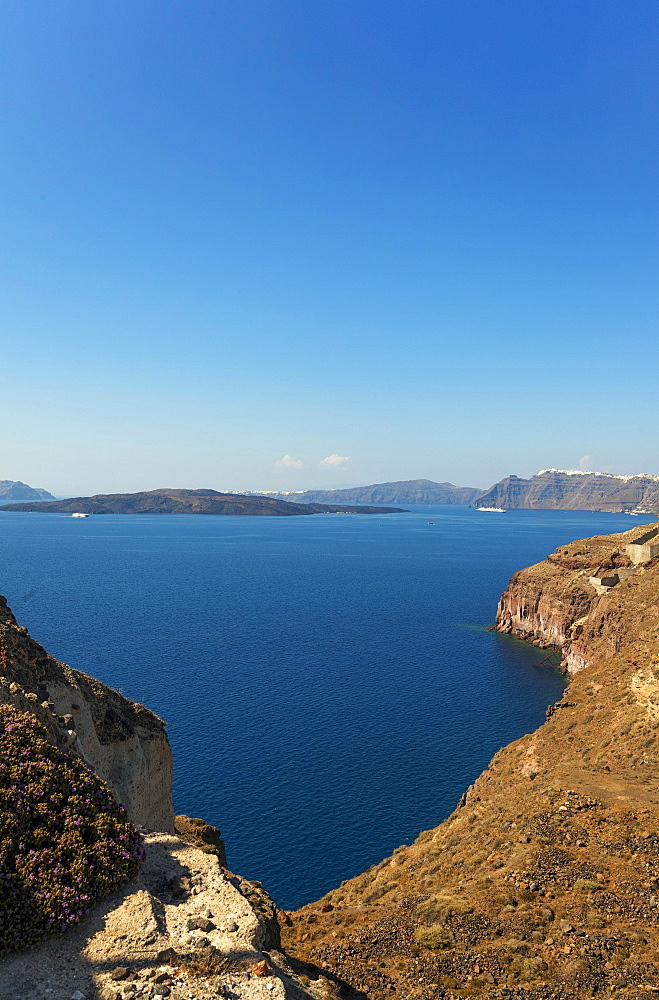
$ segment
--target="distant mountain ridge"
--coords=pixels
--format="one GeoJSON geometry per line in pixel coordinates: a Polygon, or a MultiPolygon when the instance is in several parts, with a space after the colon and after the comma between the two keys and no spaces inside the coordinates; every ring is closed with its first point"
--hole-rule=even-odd
{"type": "MultiPolygon", "coordinates": [[[[446,504],[469,505],[474,499],[482,494],[482,489],[467,487],[459,487],[447,482],[439,483],[426,479],[419,479],[408,481],[397,481],[347,489],[311,490],[293,493],[267,493],[267,495],[286,499],[305,504],[318,502],[323,503],[378,504],[382,503],[425,504],[446,504]]],[[[249,495],[266,495],[264,490],[264,494],[253,493],[249,495]]]]}
{"type": "Polygon", "coordinates": [[[659,513],[659,476],[649,474],[619,475],[568,470],[546,469],[527,479],[511,475],[503,479],[471,503],[472,507],[490,507],[538,509],[598,510],[610,512],[637,512],[659,513]]]}
{"type": "Polygon", "coordinates": [[[73,498],[48,502],[29,502],[0,505],[0,511],[44,513],[125,514],[129,513],[235,515],[280,516],[308,515],[318,513],[383,513],[400,512],[399,508],[317,504],[300,504],[269,497],[219,493],[210,489],[158,489],[132,494],[113,494],[73,498]]]}
{"type": "Polygon", "coordinates": [[[30,486],[20,481],[0,480],[0,502],[11,503],[54,500],[53,495],[43,489],[30,487],[30,486]]]}

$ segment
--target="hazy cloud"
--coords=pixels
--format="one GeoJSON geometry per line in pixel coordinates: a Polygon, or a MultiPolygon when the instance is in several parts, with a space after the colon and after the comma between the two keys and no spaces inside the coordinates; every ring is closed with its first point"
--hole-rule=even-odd
{"type": "Polygon", "coordinates": [[[585,472],[590,471],[590,467],[592,463],[592,455],[585,455],[579,459],[579,466],[580,470],[585,472]]]}
{"type": "Polygon", "coordinates": [[[301,468],[305,465],[303,461],[287,454],[280,459],[279,459],[274,463],[277,467],[289,469],[296,468],[301,468]]]}
{"type": "Polygon", "coordinates": [[[319,464],[322,467],[328,467],[334,469],[341,469],[346,467],[350,460],[350,456],[344,456],[334,453],[321,460],[319,464]]]}

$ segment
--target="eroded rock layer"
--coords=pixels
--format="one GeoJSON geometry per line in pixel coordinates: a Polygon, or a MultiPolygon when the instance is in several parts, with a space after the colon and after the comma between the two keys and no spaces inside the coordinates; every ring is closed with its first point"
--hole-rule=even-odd
{"type": "Polygon", "coordinates": [[[544,561],[515,573],[500,600],[496,618],[497,631],[511,634],[542,647],[559,646],[562,651],[564,667],[570,675],[587,666],[595,654],[599,639],[603,638],[609,651],[618,652],[624,640],[626,624],[613,609],[611,600],[593,581],[609,573],[622,576],[629,574],[628,580],[617,584],[623,594],[633,593],[635,585],[630,577],[642,576],[653,564],[632,566],[625,547],[653,526],[644,526],[622,533],[579,540],[559,548],[544,561]]]}
{"type": "Polygon", "coordinates": [[[36,715],[55,742],[75,750],[111,788],[119,802],[125,806],[132,821],[138,826],[170,832],[174,832],[174,815],[172,801],[172,756],[163,721],[143,706],[126,698],[93,678],[62,663],[47,653],[42,646],[30,637],[26,628],[18,625],[4,598],[0,596],[0,701],[36,715]]]}

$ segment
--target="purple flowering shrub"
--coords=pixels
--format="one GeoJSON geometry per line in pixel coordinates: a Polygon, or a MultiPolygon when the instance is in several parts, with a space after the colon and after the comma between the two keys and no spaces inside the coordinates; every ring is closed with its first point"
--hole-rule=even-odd
{"type": "Polygon", "coordinates": [[[51,931],[62,931],[82,917],[93,903],[136,875],[144,855],[140,836],[128,820],[123,806],[118,805],[109,788],[80,760],[51,744],[37,719],[8,705],[0,705],[0,954],[29,946],[51,931]]]}

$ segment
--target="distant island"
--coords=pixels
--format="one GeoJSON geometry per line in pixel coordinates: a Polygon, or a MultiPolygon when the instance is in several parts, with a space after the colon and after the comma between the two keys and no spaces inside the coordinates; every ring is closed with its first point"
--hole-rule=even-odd
{"type": "Polygon", "coordinates": [[[33,488],[21,482],[0,480],[0,511],[18,511],[72,513],[183,513],[285,516],[328,512],[381,513],[401,510],[397,505],[458,505],[476,508],[577,510],[659,515],[659,476],[645,473],[628,475],[572,470],[545,469],[527,479],[511,474],[486,490],[423,479],[396,481],[342,489],[291,491],[217,491],[210,489],[162,489],[133,493],[106,494],[57,500],[45,490],[33,488]]]}
{"type": "Polygon", "coordinates": [[[52,494],[43,489],[38,488],[34,488],[20,481],[0,480],[0,502],[10,503],[14,503],[55,500],[52,494]]]}
{"type": "Polygon", "coordinates": [[[377,503],[429,504],[438,505],[445,504],[468,505],[483,493],[482,489],[470,487],[459,487],[447,482],[439,483],[426,479],[418,479],[407,481],[398,481],[346,489],[310,490],[292,493],[260,492],[255,491],[252,495],[265,495],[282,499],[293,500],[297,503],[343,503],[360,504],[377,503]]]}
{"type": "Polygon", "coordinates": [[[536,509],[598,510],[610,512],[659,513],[659,476],[644,474],[625,476],[567,470],[545,469],[528,480],[511,475],[503,479],[471,503],[471,507],[490,507],[536,509]]]}
{"type": "Polygon", "coordinates": [[[48,501],[11,503],[0,506],[0,511],[47,513],[120,514],[187,514],[285,516],[306,515],[320,513],[345,513],[374,514],[402,512],[401,508],[376,506],[366,506],[330,505],[318,503],[297,503],[264,496],[253,496],[221,493],[210,489],[157,489],[152,491],[122,494],[113,494],[48,501]]]}

